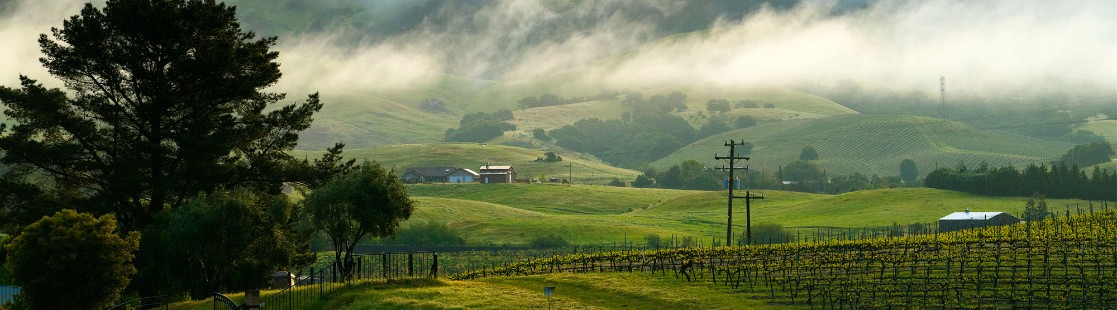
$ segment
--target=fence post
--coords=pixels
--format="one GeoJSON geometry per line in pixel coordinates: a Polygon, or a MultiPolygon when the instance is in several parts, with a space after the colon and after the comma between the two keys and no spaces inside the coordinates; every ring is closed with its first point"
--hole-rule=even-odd
{"type": "Polygon", "coordinates": [[[437,253],[432,253],[433,257],[432,268],[431,273],[431,277],[436,278],[438,277],[438,257],[437,253]]]}
{"type": "Polygon", "coordinates": [[[384,279],[388,279],[388,253],[383,253],[385,254],[381,254],[382,260],[382,274],[384,279]]]}
{"type": "Polygon", "coordinates": [[[408,253],[407,255],[408,259],[408,277],[413,277],[413,255],[412,253],[408,253]]]}

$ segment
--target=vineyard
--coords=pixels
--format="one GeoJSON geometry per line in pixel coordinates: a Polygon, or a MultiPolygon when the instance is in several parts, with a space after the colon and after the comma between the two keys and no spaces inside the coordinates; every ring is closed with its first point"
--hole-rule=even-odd
{"type": "Polygon", "coordinates": [[[455,275],[457,279],[573,272],[641,272],[730,286],[740,291],[765,293],[773,302],[805,305],[823,308],[913,308],[1112,308],[1117,306],[1117,234],[1117,210],[1055,218],[1040,222],[945,233],[854,241],[832,241],[737,247],[698,247],[662,250],[617,251],[556,256],[489,268],[482,268],[455,275]]]}

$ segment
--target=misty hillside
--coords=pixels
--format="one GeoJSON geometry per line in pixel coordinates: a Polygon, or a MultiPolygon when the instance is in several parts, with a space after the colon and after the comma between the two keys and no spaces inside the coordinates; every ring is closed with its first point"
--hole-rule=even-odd
{"type": "Polygon", "coordinates": [[[665,168],[689,159],[697,160],[711,166],[717,164],[712,154],[727,152],[719,143],[726,140],[746,141],[755,145],[750,154],[754,159],[748,162],[753,169],[774,173],[778,167],[798,160],[803,147],[809,146],[817,150],[818,159],[811,161],[831,174],[898,175],[900,162],[906,158],[916,161],[921,177],[939,167],[953,167],[961,163],[974,168],[983,162],[992,167],[1044,164],[1068,151],[1073,145],[1002,132],[976,129],[964,124],[935,118],[895,115],[847,115],[814,120],[800,120],[766,124],[716,135],[694,143],[654,163],[653,166],[665,168]]]}

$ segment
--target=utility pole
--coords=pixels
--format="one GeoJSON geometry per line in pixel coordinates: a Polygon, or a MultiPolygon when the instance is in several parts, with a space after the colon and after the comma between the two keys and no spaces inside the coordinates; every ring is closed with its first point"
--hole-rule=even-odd
{"type": "Polygon", "coordinates": [[[945,76],[940,76],[940,90],[941,110],[942,118],[947,120],[946,95],[946,83],[945,76]]]}
{"type": "Polygon", "coordinates": [[[727,160],[729,165],[716,168],[718,170],[728,170],[729,174],[729,179],[727,183],[729,184],[727,227],[726,246],[732,245],[732,217],[733,199],[746,199],[746,244],[751,244],[751,199],[763,199],[763,196],[752,196],[750,192],[746,190],[746,195],[742,197],[735,196],[734,192],[737,182],[734,171],[739,170],[748,170],[748,166],[742,167],[735,166],[739,160],[749,161],[750,157],[737,156],[735,147],[744,145],[745,141],[737,142],[730,140],[724,144],[731,149],[728,157],[719,156],[715,154],[715,160],[727,160]]]}
{"type": "Polygon", "coordinates": [[[569,163],[568,166],[568,186],[572,186],[573,185],[572,172],[572,163],[569,163]]]}

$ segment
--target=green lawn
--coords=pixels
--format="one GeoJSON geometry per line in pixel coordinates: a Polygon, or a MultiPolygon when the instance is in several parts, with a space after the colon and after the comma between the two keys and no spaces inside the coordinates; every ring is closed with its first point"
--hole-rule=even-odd
{"type": "Polygon", "coordinates": [[[727,287],[700,283],[688,283],[670,276],[651,275],[636,273],[612,273],[608,274],[557,274],[538,276],[488,278],[476,281],[417,280],[369,284],[339,291],[313,309],[547,309],[549,300],[543,294],[543,286],[554,286],[555,290],[549,305],[554,309],[753,309],[774,307],[755,294],[737,292],[727,287]]]}

